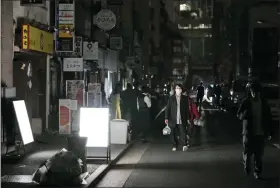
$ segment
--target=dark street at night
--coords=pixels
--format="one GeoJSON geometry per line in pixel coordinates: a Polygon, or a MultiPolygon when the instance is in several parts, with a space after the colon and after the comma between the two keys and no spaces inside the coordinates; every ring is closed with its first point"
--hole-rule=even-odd
{"type": "Polygon", "coordinates": [[[247,177],[244,173],[242,162],[242,150],[240,130],[241,130],[241,124],[236,118],[229,114],[212,109],[206,110],[206,119],[207,123],[205,128],[202,128],[200,133],[194,141],[193,146],[186,152],[180,151],[172,152],[169,139],[162,136],[155,137],[151,143],[147,144],[138,143],[118,162],[100,182],[96,187],[183,187],[198,188],[203,187],[230,188],[234,188],[238,187],[243,188],[275,188],[279,187],[279,149],[268,142],[265,150],[264,165],[263,180],[255,180],[252,175],[247,177]]]}
{"type": "Polygon", "coordinates": [[[280,12],[280,0],[1,0],[1,25],[0,73],[1,79],[1,117],[1,187],[12,188],[43,187],[47,188],[56,187],[66,188],[70,187],[91,188],[98,187],[165,188],[169,187],[202,188],[280,188],[280,12]]]}

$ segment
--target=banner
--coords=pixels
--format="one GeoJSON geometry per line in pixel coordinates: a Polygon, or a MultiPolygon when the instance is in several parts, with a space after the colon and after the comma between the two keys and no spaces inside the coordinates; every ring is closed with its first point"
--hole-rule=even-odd
{"type": "Polygon", "coordinates": [[[56,14],[57,26],[58,30],[57,32],[56,51],[61,52],[73,52],[74,50],[75,36],[74,38],[75,18],[75,4],[73,0],[67,0],[69,1],[63,0],[58,0],[57,10],[56,14]]]}
{"type": "Polygon", "coordinates": [[[59,99],[59,134],[71,134],[71,100],[67,99],[59,99]]]}
{"type": "MultiPolygon", "coordinates": [[[[75,100],[75,108],[72,107],[71,117],[71,122],[72,132],[78,132],[79,130],[79,109],[84,106],[85,101],[84,98],[84,93],[85,85],[83,80],[67,80],[66,83],[66,98],[71,100],[75,100]]],[[[74,104],[74,101],[73,102],[74,104]]]]}
{"type": "Polygon", "coordinates": [[[90,107],[96,107],[94,108],[102,107],[102,99],[101,84],[97,83],[89,83],[88,85],[87,102],[87,106],[90,107]]]}

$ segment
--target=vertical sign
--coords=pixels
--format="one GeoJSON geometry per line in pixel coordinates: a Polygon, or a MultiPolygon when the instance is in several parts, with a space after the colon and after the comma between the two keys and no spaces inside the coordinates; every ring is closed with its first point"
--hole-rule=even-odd
{"type": "Polygon", "coordinates": [[[29,47],[28,43],[29,43],[28,39],[29,41],[29,26],[27,25],[23,25],[22,28],[22,49],[28,49],[29,47]]]}
{"type": "Polygon", "coordinates": [[[82,56],[83,54],[83,49],[82,51],[83,43],[83,38],[80,36],[76,36],[75,39],[75,52],[76,52],[78,56],[82,56]]]}
{"type": "Polygon", "coordinates": [[[57,21],[57,28],[58,28],[56,40],[56,51],[61,52],[73,52],[74,50],[74,38],[75,16],[74,12],[75,12],[74,0],[58,0],[59,2],[57,6],[57,11],[56,15],[57,21]]]}

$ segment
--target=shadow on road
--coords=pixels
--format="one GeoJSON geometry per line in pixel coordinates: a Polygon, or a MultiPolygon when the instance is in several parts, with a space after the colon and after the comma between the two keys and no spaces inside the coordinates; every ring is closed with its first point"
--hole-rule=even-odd
{"type": "Polygon", "coordinates": [[[205,112],[206,118],[206,127],[207,134],[213,138],[217,144],[222,145],[228,145],[240,143],[241,139],[241,134],[242,126],[240,121],[231,113],[222,111],[215,109],[209,105],[205,104],[204,108],[206,108],[205,112]]]}

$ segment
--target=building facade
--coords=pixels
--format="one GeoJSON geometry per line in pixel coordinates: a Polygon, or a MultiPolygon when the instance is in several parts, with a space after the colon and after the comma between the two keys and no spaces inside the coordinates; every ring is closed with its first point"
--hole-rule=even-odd
{"type": "Polygon", "coordinates": [[[13,87],[13,46],[14,48],[13,41],[14,27],[15,23],[13,19],[13,1],[5,1],[1,0],[1,80],[5,82],[8,86],[9,87],[13,87]]]}
{"type": "Polygon", "coordinates": [[[51,57],[54,51],[54,41],[53,32],[49,20],[50,16],[49,9],[49,1],[36,5],[28,3],[26,4],[21,1],[12,1],[13,14],[12,14],[15,25],[15,37],[13,47],[14,48],[13,53],[13,85],[16,90],[16,98],[19,99],[25,100],[33,131],[38,134],[42,133],[42,131],[46,129],[48,124],[48,117],[47,113],[49,105],[48,104],[49,99],[48,80],[48,69],[51,57]]]}

